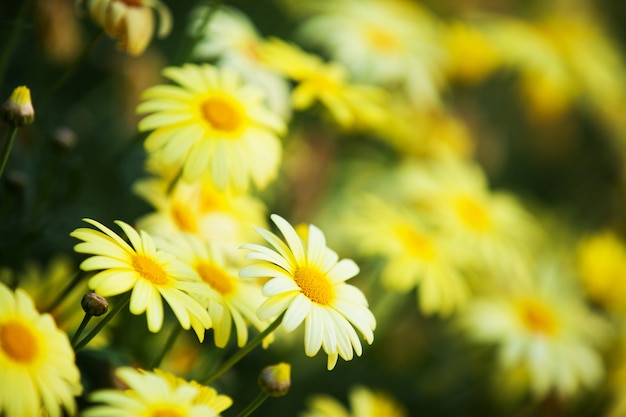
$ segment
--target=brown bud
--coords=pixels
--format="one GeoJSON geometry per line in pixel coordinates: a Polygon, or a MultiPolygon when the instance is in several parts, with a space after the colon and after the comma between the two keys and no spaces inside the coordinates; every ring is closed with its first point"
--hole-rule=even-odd
{"type": "Polygon", "coordinates": [[[108,309],[108,304],[107,300],[103,297],[94,293],[89,293],[84,295],[81,301],[81,305],[86,314],[94,316],[100,316],[106,313],[108,309]]]}
{"type": "Polygon", "coordinates": [[[278,364],[264,368],[260,373],[258,382],[263,392],[272,397],[280,397],[286,395],[291,385],[290,376],[291,366],[287,363],[282,362],[278,364]]]}

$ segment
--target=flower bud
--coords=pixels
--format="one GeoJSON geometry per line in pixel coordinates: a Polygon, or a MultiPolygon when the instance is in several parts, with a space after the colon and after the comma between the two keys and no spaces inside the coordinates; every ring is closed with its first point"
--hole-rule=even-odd
{"type": "Polygon", "coordinates": [[[260,373],[258,382],[263,392],[272,397],[280,397],[286,395],[291,385],[290,376],[291,366],[287,363],[282,362],[278,364],[264,368],[260,373]]]}
{"type": "Polygon", "coordinates": [[[96,316],[100,316],[106,313],[108,309],[108,304],[107,300],[103,297],[94,293],[89,293],[84,295],[81,301],[81,305],[85,313],[89,315],[96,316]]]}
{"type": "Polygon", "coordinates": [[[21,86],[14,89],[14,90],[10,97],[5,101],[0,109],[0,114],[3,120],[15,127],[24,126],[30,124],[34,121],[34,109],[31,100],[30,90],[25,86],[21,86]]]}

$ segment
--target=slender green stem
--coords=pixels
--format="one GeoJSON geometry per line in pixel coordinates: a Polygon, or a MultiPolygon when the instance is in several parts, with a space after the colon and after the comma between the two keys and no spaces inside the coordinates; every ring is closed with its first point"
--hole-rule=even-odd
{"type": "Polygon", "coordinates": [[[190,39],[186,37],[186,45],[178,50],[180,51],[177,62],[184,63],[188,61],[193,50],[196,44],[203,36],[209,23],[222,4],[222,0],[216,0],[208,3],[207,9],[202,21],[195,32],[190,39]]]}
{"type": "Polygon", "coordinates": [[[260,392],[254,400],[243,410],[239,413],[237,417],[247,417],[253,413],[268,397],[269,399],[269,395],[263,392],[260,392]]]}
{"type": "Polygon", "coordinates": [[[17,17],[15,26],[8,38],[7,42],[0,58],[0,85],[3,85],[4,77],[8,64],[10,58],[17,43],[21,29],[20,26],[31,7],[33,2],[32,0],[23,0],[17,17]]]}
{"type": "Polygon", "coordinates": [[[15,139],[18,128],[17,126],[12,126],[6,143],[2,151],[0,162],[0,177],[1,177],[5,167],[8,160],[9,155],[15,139]]]}
{"type": "Polygon", "coordinates": [[[72,346],[75,347],[76,343],[77,342],[79,337],[93,316],[92,314],[85,314],[85,315],[74,335],[71,342],[72,346]]]}
{"type": "Polygon", "coordinates": [[[99,39],[103,36],[105,32],[102,28],[90,41],[84,49],[79,57],[61,76],[47,91],[45,91],[39,99],[39,105],[41,106],[59,89],[66,83],[82,64],[99,39]]]}
{"type": "Polygon", "coordinates": [[[131,294],[132,293],[128,292],[124,296],[104,318],[74,347],[75,352],[77,352],[86,346],[102,329],[117,313],[129,303],[131,294]]]}
{"type": "Polygon", "coordinates": [[[169,336],[165,344],[159,353],[155,358],[149,369],[153,369],[158,367],[165,356],[174,344],[176,340],[182,329],[179,323],[175,323],[169,336]]]}
{"type": "Polygon", "coordinates": [[[247,343],[244,347],[239,350],[224,362],[203,381],[204,384],[209,384],[214,381],[238,362],[257,346],[279,326],[284,316],[284,312],[262,332],[260,333],[254,338],[247,343]]]}
{"type": "Polygon", "coordinates": [[[44,311],[46,312],[50,312],[60,305],[65,298],[75,287],[82,279],[84,277],[78,271],[74,276],[72,280],[44,311]]]}

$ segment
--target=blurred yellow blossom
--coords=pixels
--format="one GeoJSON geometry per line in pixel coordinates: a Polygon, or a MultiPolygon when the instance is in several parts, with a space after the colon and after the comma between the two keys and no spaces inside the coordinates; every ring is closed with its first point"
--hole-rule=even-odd
{"type": "Polygon", "coordinates": [[[337,400],[328,395],[316,395],[310,398],[308,409],[302,415],[302,417],[407,417],[408,413],[404,406],[402,405],[388,393],[378,390],[372,390],[364,386],[357,386],[350,390],[349,397],[350,409],[348,409],[337,400]]]}
{"type": "Polygon", "coordinates": [[[210,172],[215,186],[221,190],[231,187],[236,190],[246,190],[251,179],[257,187],[263,188],[276,177],[282,154],[282,147],[277,135],[285,130],[284,121],[265,106],[263,92],[255,86],[243,83],[239,76],[227,69],[219,69],[207,64],[203,65],[186,64],[182,67],[168,67],[163,72],[166,77],[176,82],[179,86],[161,85],[148,88],[143,95],[144,101],[137,108],[138,113],[152,113],[139,122],[139,131],[151,131],[144,143],[146,150],[167,163],[174,163],[181,167],[183,178],[190,183],[199,178],[203,172],[210,172]]]}
{"type": "Polygon", "coordinates": [[[159,17],[159,23],[157,33],[157,37],[165,37],[170,33],[172,26],[172,19],[171,12],[165,4],[159,0],[75,0],[78,4],[83,3],[96,23],[103,28],[111,38],[118,40],[118,48],[130,55],[137,56],[143,53],[153,37],[155,30],[155,11],[159,17]]]}

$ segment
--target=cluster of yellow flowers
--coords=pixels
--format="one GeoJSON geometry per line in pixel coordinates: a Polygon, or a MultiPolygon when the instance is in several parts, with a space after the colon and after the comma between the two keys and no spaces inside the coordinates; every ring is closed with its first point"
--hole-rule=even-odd
{"type": "MultiPolygon", "coordinates": [[[[23,246],[0,256],[0,415],[8,417],[52,416],[216,417],[232,406],[248,417],[266,398],[284,396],[290,388],[290,377],[311,368],[294,353],[293,340],[303,340],[305,357],[315,357],[323,349],[328,372],[359,355],[375,378],[349,372],[349,408],[328,394],[312,396],[308,405],[297,404],[304,417],[406,417],[419,408],[428,391],[413,383],[415,364],[440,347],[426,340],[411,346],[434,326],[474,353],[464,360],[482,364],[491,401],[511,415],[527,407],[544,413],[553,405],[562,416],[585,395],[608,396],[599,413],[617,417],[626,410],[626,328],[626,241],[615,219],[588,228],[520,192],[495,187],[510,150],[497,142],[495,128],[475,115],[472,91],[506,79],[525,114],[513,119],[547,131],[564,126],[579,111],[603,128],[614,150],[626,146],[626,122],[615,109],[626,103],[626,66],[610,37],[595,26],[590,6],[545,6],[535,19],[494,13],[454,13],[454,18],[440,18],[436,11],[411,0],[281,0],[272,5],[296,27],[290,38],[279,33],[262,36],[253,15],[218,1],[183,7],[157,0],[76,0],[73,17],[48,17],[47,26],[75,31],[78,19],[87,14],[100,31],[82,54],[83,59],[103,33],[117,42],[117,51],[134,57],[136,75],[156,66],[149,84],[133,97],[132,131],[141,143],[141,172],[123,187],[146,206],[139,216],[124,220],[96,220],[98,209],[78,215],[65,235],[72,237],[72,255],[51,250],[41,263],[24,260],[35,218],[28,218],[23,246]],[[221,393],[236,384],[220,378],[260,345],[282,360],[258,373],[261,394],[248,405],[221,393]],[[84,348],[125,352],[96,385],[86,379],[87,367],[79,359],[84,348]],[[177,59],[164,58],[154,37],[167,38],[179,26],[182,39],[177,59]],[[176,18],[182,7],[189,21],[176,18]]],[[[33,106],[29,88],[20,85],[3,105],[0,114],[9,132],[0,154],[2,176],[15,139],[50,108],[33,106]]],[[[70,149],[74,138],[57,132],[58,145],[70,149]]],[[[118,219],[116,195],[109,195],[109,214],[118,219]]],[[[0,199],[0,214],[11,211],[11,205],[0,199]]],[[[4,80],[5,62],[0,61],[0,88],[4,80]]],[[[40,101],[55,97],[58,83],[40,101]]],[[[50,10],[35,4],[38,16],[50,10]]],[[[71,67],[63,83],[79,68],[71,67]]]]}

